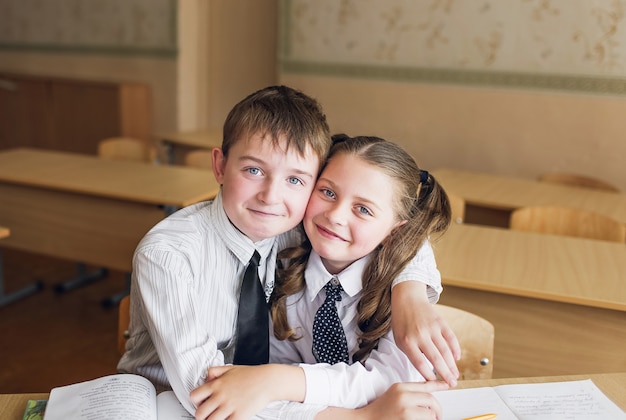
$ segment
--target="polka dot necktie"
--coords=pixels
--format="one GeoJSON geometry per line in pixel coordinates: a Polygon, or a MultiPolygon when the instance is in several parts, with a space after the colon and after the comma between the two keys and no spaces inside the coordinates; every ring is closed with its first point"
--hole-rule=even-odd
{"type": "Polygon", "coordinates": [[[269,332],[268,309],[263,289],[258,273],[258,268],[260,257],[257,251],[255,251],[245,271],[240,295],[237,324],[237,337],[234,358],[234,364],[243,365],[255,365],[268,363],[269,353],[269,332]]]}
{"type": "Polygon", "coordinates": [[[342,288],[337,278],[333,277],[324,287],[326,294],[326,298],[324,302],[318,310],[315,316],[313,326],[313,355],[318,363],[326,363],[333,364],[341,362],[348,363],[349,359],[347,344],[345,333],[337,312],[336,302],[342,300],[341,294],[342,288]]]}

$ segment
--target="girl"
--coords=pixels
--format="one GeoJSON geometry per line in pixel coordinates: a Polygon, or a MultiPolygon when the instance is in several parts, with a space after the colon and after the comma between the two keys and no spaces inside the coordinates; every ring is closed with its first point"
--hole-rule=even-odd
{"type": "MultiPolygon", "coordinates": [[[[192,399],[201,404],[196,413],[197,419],[248,416],[260,410],[270,401],[283,400],[306,402],[317,411],[328,406],[316,418],[357,415],[367,418],[379,409],[409,412],[421,418],[440,418],[440,408],[429,392],[448,387],[444,384],[407,385],[408,391],[397,386],[377,400],[393,384],[399,382],[420,382],[424,380],[405,355],[395,344],[391,331],[391,282],[413,258],[431,234],[443,232],[449,225],[451,214],[446,194],[433,177],[418,168],[413,159],[399,146],[376,137],[349,137],[340,135],[333,138],[335,143],[309,202],[303,223],[308,239],[299,247],[285,250],[280,256],[285,262],[272,296],[271,312],[275,337],[271,340],[271,361],[279,363],[303,363],[299,365],[227,366],[210,369],[208,383],[192,392],[192,399]],[[317,315],[318,309],[324,306],[331,311],[336,307],[340,321],[330,332],[339,333],[337,337],[317,337],[324,323],[333,325],[331,314],[317,315]],[[353,412],[331,407],[362,408],[353,412]],[[325,341],[336,345],[329,349],[324,347],[325,341]],[[411,399],[400,395],[412,393],[411,399]],[[333,301],[324,303],[330,295],[333,301]]],[[[444,328],[443,336],[452,334],[444,328]]]]}

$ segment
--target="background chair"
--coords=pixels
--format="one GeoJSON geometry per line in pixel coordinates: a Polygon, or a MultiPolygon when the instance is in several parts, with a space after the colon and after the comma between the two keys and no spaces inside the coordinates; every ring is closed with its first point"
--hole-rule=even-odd
{"type": "Polygon", "coordinates": [[[459,380],[484,379],[491,379],[493,371],[493,362],[495,331],[493,324],[481,317],[473,313],[457,308],[437,303],[434,307],[449,325],[456,335],[461,347],[462,353],[461,359],[457,363],[460,375],[459,380]]]}
{"type": "Polygon", "coordinates": [[[624,243],[626,239],[626,225],[607,216],[584,210],[557,206],[530,206],[514,210],[511,214],[509,225],[511,229],[521,231],[528,231],[586,238],[619,242],[624,243]]]}
{"type": "Polygon", "coordinates": [[[120,300],[118,314],[118,328],[117,345],[119,354],[124,355],[126,342],[129,337],[130,308],[130,296],[127,295],[120,300]]]}
{"type": "Polygon", "coordinates": [[[184,165],[187,166],[194,167],[202,169],[212,169],[212,151],[207,149],[198,149],[187,152],[184,159],[184,165]]]}
{"type": "Polygon", "coordinates": [[[538,179],[542,182],[547,182],[593,189],[596,189],[613,192],[621,192],[621,190],[613,185],[605,181],[591,177],[582,175],[567,173],[547,173],[541,175],[538,179]]]}
{"type": "Polygon", "coordinates": [[[112,137],[100,141],[98,145],[98,156],[104,159],[115,160],[121,160],[143,162],[154,162],[156,159],[156,152],[143,141],[138,139],[127,137],[112,137]]]}
{"type": "Polygon", "coordinates": [[[452,214],[452,221],[458,224],[464,223],[465,218],[465,206],[466,204],[464,198],[455,194],[447,193],[450,203],[452,214]]]}

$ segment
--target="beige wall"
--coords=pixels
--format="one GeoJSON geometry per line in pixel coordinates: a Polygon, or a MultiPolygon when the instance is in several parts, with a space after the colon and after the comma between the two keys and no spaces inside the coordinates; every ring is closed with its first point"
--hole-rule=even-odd
{"type": "Polygon", "coordinates": [[[349,78],[305,75],[283,73],[280,77],[281,82],[300,89],[318,99],[325,108],[333,132],[343,131],[350,135],[365,134],[377,135],[400,143],[415,156],[419,164],[427,169],[445,166],[529,177],[534,177],[545,171],[559,170],[576,172],[595,176],[609,181],[626,191],[626,117],[626,98],[619,96],[601,96],[537,90],[495,89],[412,83],[400,83],[349,78]]]}
{"type": "Polygon", "coordinates": [[[186,0],[178,3],[177,18],[179,53],[177,57],[163,58],[127,54],[61,53],[50,51],[40,52],[28,50],[0,50],[0,71],[95,80],[139,82],[146,83],[152,88],[153,128],[155,133],[182,130],[202,129],[214,124],[221,125],[228,111],[241,98],[256,89],[277,82],[276,63],[277,0],[186,0]]]}

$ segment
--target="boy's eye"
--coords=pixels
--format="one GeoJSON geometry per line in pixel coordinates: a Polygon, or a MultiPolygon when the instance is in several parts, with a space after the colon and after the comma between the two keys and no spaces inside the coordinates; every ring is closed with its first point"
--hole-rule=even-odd
{"type": "Polygon", "coordinates": [[[247,172],[252,175],[256,175],[260,174],[260,169],[255,167],[250,167],[252,168],[247,168],[247,172]]]}
{"type": "Polygon", "coordinates": [[[294,177],[289,177],[288,179],[288,183],[293,184],[291,185],[296,185],[301,184],[299,185],[304,185],[304,184],[300,178],[294,177]]]}

